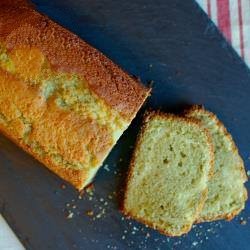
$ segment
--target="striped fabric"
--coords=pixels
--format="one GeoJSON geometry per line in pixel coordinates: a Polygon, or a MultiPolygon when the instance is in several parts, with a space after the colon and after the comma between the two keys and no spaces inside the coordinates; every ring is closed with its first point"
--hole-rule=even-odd
{"type": "Polygon", "coordinates": [[[210,16],[213,21],[219,28],[222,32],[226,38],[232,45],[238,53],[245,61],[248,66],[250,66],[250,0],[196,0],[204,10],[210,16]]]}

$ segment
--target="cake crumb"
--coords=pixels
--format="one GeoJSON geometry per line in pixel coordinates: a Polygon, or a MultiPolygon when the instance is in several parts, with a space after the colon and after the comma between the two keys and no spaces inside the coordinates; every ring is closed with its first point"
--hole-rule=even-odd
{"type": "Polygon", "coordinates": [[[108,173],[110,171],[109,166],[110,165],[106,164],[105,163],[104,168],[108,173]]]}
{"type": "Polygon", "coordinates": [[[86,212],[87,215],[91,217],[95,214],[94,213],[92,210],[90,210],[86,212]]]}
{"type": "Polygon", "coordinates": [[[154,84],[154,81],[153,80],[149,80],[147,83],[148,87],[152,88],[154,84]]]}
{"type": "Polygon", "coordinates": [[[61,184],[61,189],[66,189],[66,185],[65,184],[61,184]]]}
{"type": "Polygon", "coordinates": [[[94,188],[94,187],[93,183],[92,183],[88,185],[85,189],[87,193],[89,193],[93,192],[94,188]]]}
{"type": "Polygon", "coordinates": [[[247,223],[247,221],[243,219],[240,221],[241,226],[242,225],[246,225],[247,223]]]}
{"type": "Polygon", "coordinates": [[[74,214],[73,212],[69,211],[67,217],[65,218],[69,219],[73,218],[74,214]]]}
{"type": "Polygon", "coordinates": [[[198,244],[197,240],[196,242],[195,240],[192,244],[193,246],[197,246],[198,244]]]}
{"type": "Polygon", "coordinates": [[[250,177],[250,170],[247,171],[247,176],[250,177]]]}
{"type": "Polygon", "coordinates": [[[98,209],[102,209],[100,213],[96,215],[97,216],[94,218],[99,219],[104,215],[105,215],[106,210],[101,208],[101,207],[98,209]]]}

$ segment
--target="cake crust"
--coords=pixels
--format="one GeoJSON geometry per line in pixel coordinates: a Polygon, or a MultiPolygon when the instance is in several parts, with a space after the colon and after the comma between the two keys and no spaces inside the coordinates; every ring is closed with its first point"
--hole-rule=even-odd
{"type": "Polygon", "coordinates": [[[13,7],[13,5],[1,6],[0,15],[0,42],[4,44],[9,51],[19,47],[33,47],[39,49],[48,60],[53,68],[57,71],[67,73],[76,73],[83,77],[88,83],[88,87],[98,96],[105,101],[107,105],[119,112],[123,117],[129,121],[134,118],[135,114],[149,93],[149,89],[142,85],[139,80],[130,76],[99,51],[88,44],[77,36],[51,20],[47,17],[28,7],[13,7]]]}

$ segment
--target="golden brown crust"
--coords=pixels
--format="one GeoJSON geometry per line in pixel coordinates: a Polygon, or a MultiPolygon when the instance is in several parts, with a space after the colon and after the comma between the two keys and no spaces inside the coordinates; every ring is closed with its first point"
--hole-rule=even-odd
{"type": "Polygon", "coordinates": [[[8,6],[0,8],[0,42],[4,44],[9,51],[22,46],[38,48],[48,60],[52,67],[57,71],[67,73],[75,73],[80,75],[87,81],[89,88],[107,104],[121,114],[126,120],[131,121],[151,90],[145,87],[137,80],[131,77],[101,53],[89,45],[78,37],[49,19],[48,17],[42,15],[30,8],[21,8],[8,6]]]}
{"type": "Polygon", "coordinates": [[[31,148],[21,142],[21,141],[14,137],[12,133],[7,132],[6,128],[4,127],[0,124],[0,130],[2,134],[3,134],[9,139],[20,147],[25,151],[30,154],[37,160],[42,163],[44,163],[47,168],[58,175],[59,176],[66,181],[70,183],[77,189],[80,191],[83,187],[83,185],[85,182],[87,178],[87,172],[84,170],[78,170],[70,169],[62,167],[55,165],[48,157],[42,158],[38,156],[40,155],[34,153],[31,149],[31,148]]]}
{"type": "MultiPolygon", "coordinates": [[[[143,123],[135,144],[135,149],[132,155],[128,173],[126,180],[125,186],[124,197],[123,202],[120,209],[123,214],[129,218],[132,218],[152,228],[157,230],[161,233],[167,236],[179,236],[188,233],[191,229],[193,225],[186,225],[182,232],[178,235],[174,235],[163,229],[158,227],[154,227],[153,224],[145,219],[140,218],[126,210],[125,204],[127,197],[127,192],[129,184],[130,179],[132,178],[132,174],[135,166],[135,162],[137,151],[141,144],[143,136],[146,130],[148,122],[153,118],[157,116],[165,119],[166,118],[175,120],[178,119],[192,124],[203,130],[206,136],[210,149],[209,151],[211,160],[210,165],[209,179],[213,175],[214,159],[213,149],[211,136],[206,129],[202,128],[201,123],[196,119],[173,115],[168,113],[164,113],[160,111],[147,111],[144,115],[143,123]]],[[[206,188],[202,193],[200,203],[197,209],[196,214],[194,217],[194,222],[199,215],[203,208],[207,197],[208,189],[206,188]]]]}
{"type": "MultiPolygon", "coordinates": [[[[238,149],[231,135],[227,130],[223,123],[221,122],[215,114],[207,110],[201,105],[193,105],[184,111],[184,116],[188,116],[194,112],[205,112],[210,118],[210,119],[214,121],[218,127],[222,129],[225,135],[231,143],[234,152],[235,152],[240,156],[238,149]]],[[[198,218],[196,222],[198,223],[202,222],[206,222],[218,220],[223,219],[227,220],[231,220],[242,211],[243,208],[239,208],[241,209],[236,209],[233,211],[229,213],[221,214],[214,216],[207,216],[200,218],[198,218]]],[[[241,162],[239,166],[240,167],[242,176],[242,180],[245,182],[248,180],[244,165],[244,163],[241,157],[239,157],[241,162]]],[[[244,189],[244,196],[245,202],[248,198],[247,189],[244,189]]]]}

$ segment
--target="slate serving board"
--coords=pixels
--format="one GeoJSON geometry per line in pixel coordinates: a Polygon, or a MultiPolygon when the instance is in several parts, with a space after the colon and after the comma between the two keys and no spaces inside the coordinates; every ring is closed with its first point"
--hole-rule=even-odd
{"type": "Polygon", "coordinates": [[[150,107],[167,111],[180,111],[185,104],[200,103],[216,113],[232,134],[239,148],[247,169],[250,169],[250,71],[194,1],[188,0],[132,0],[122,1],[102,0],[80,0],[76,1],[64,0],[33,0],[38,10],[74,32],[104,53],[131,74],[139,76],[145,84],[149,81],[154,81],[152,95],[130,127],[121,138],[105,162],[105,166],[99,172],[94,183],[94,195],[88,194],[79,199],[78,194],[74,189],[51,173],[39,163],[4,137],[0,135],[0,211],[5,217],[27,249],[168,249],[250,249],[250,204],[247,202],[245,211],[231,222],[217,222],[198,225],[186,236],[178,238],[168,238],[135,222],[124,219],[118,210],[118,195],[125,177],[132,150],[144,110],[150,107]],[[66,217],[70,211],[74,212],[71,219],[66,217]]]}

